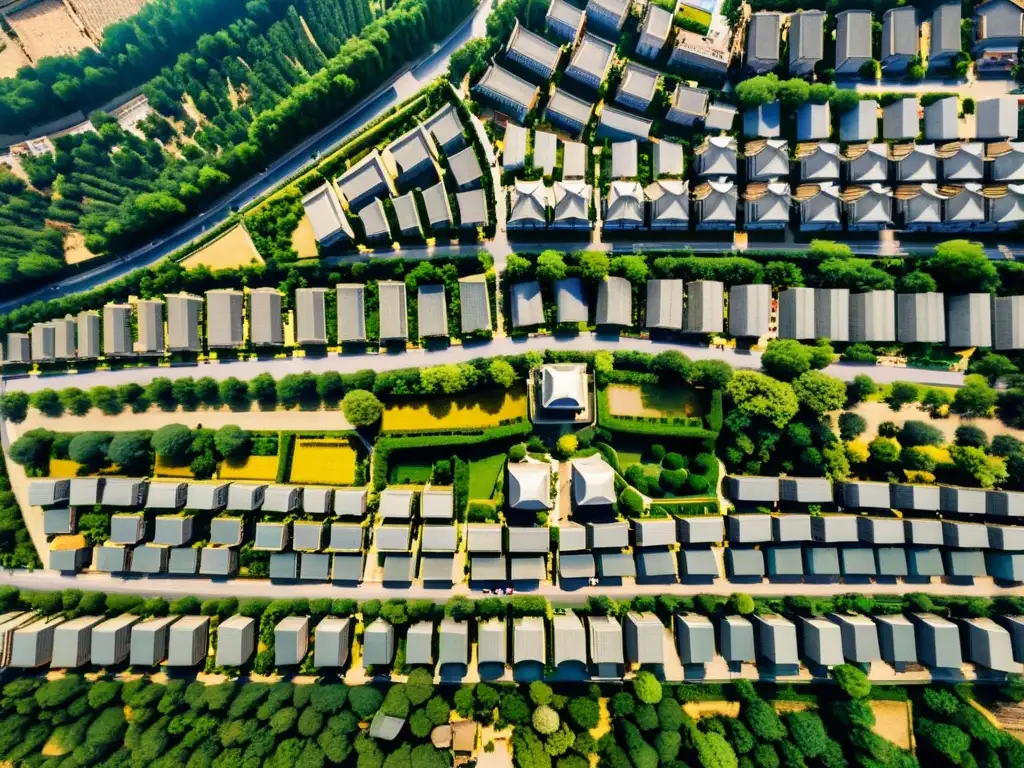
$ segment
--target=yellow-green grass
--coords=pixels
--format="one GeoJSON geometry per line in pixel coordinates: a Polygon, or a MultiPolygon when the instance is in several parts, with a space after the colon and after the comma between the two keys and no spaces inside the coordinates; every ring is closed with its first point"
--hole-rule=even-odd
{"type": "MultiPolygon", "coordinates": [[[[892,384],[884,384],[878,386],[877,390],[863,399],[869,402],[879,402],[883,401],[890,395],[892,384]]],[[[939,386],[929,386],[923,385],[919,387],[920,391],[920,397],[922,400],[930,390],[934,390],[943,392],[951,398],[957,393],[957,387],[939,386]]]]}
{"type": "Polygon", "coordinates": [[[441,400],[418,401],[388,406],[383,413],[382,428],[383,432],[419,432],[449,429],[470,429],[494,427],[505,421],[525,418],[527,414],[527,399],[525,389],[520,387],[512,390],[478,393],[441,400]]]}
{"type": "Polygon", "coordinates": [[[705,10],[684,4],[679,6],[676,16],[679,18],[688,19],[709,28],[713,16],[705,10]]]}
{"type": "Polygon", "coordinates": [[[278,456],[249,456],[244,462],[235,462],[223,461],[219,469],[219,475],[220,479],[274,481],[277,475],[278,461],[278,456]]]}
{"type": "Polygon", "coordinates": [[[390,467],[388,482],[393,485],[422,485],[427,483],[430,479],[432,471],[432,466],[428,464],[410,463],[399,463],[390,467]]]}
{"type": "Polygon", "coordinates": [[[68,459],[50,459],[49,466],[49,476],[53,478],[73,478],[77,476],[80,466],[78,463],[68,459]]]}
{"type": "Polygon", "coordinates": [[[178,466],[167,464],[161,456],[157,455],[155,463],[154,474],[158,477],[167,477],[193,479],[193,474],[188,465],[178,466]]]}
{"type": "Polygon", "coordinates": [[[262,265],[263,261],[244,227],[238,225],[187,257],[180,263],[187,269],[194,269],[200,266],[206,266],[212,270],[225,269],[246,266],[254,262],[262,265]]]}
{"type": "Polygon", "coordinates": [[[607,393],[610,413],[614,416],[628,416],[657,419],[665,417],[674,418],[703,416],[704,410],[696,391],[684,386],[666,386],[655,384],[636,385],[620,384],[608,385],[607,393]]]}
{"type": "Polygon", "coordinates": [[[291,466],[289,481],[298,484],[329,485],[352,485],[355,481],[357,454],[348,438],[330,438],[306,439],[298,438],[295,443],[291,466]]]}
{"type": "Polygon", "coordinates": [[[490,499],[493,495],[496,484],[505,464],[505,454],[498,454],[471,461],[469,467],[469,499],[490,499]]]}

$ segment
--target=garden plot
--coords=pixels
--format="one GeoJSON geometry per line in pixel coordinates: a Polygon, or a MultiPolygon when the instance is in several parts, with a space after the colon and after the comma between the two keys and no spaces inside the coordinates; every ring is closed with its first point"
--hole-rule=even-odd
{"type": "Polygon", "coordinates": [[[911,706],[909,702],[903,701],[879,701],[873,700],[868,703],[875,717],[875,724],[872,730],[875,734],[889,741],[902,749],[909,750],[913,748],[911,706]]]}
{"type": "Polygon", "coordinates": [[[29,59],[34,62],[46,57],[67,55],[71,56],[84,49],[93,45],[72,17],[61,0],[39,0],[41,1],[17,11],[5,15],[6,20],[17,35],[29,59]]]}
{"type": "Polygon", "coordinates": [[[503,453],[471,461],[469,467],[469,499],[490,499],[494,494],[495,488],[505,464],[506,454],[503,453]]]}
{"type": "Polygon", "coordinates": [[[606,387],[610,411],[613,415],[655,419],[664,418],[699,417],[704,415],[704,408],[696,391],[687,387],[679,386],[666,386],[653,384],[637,385],[612,384],[606,387]]]}
{"type": "Polygon", "coordinates": [[[238,225],[187,257],[180,263],[187,269],[194,269],[200,266],[205,266],[212,270],[225,269],[247,266],[254,262],[260,265],[264,263],[247,232],[242,225],[238,225]]]}
{"type": "Polygon", "coordinates": [[[101,40],[103,31],[110,25],[122,20],[127,19],[137,14],[145,4],[146,0],[71,0],[70,4],[85,26],[87,32],[94,40],[101,40]]]}
{"type": "Polygon", "coordinates": [[[342,437],[309,439],[298,437],[295,442],[290,471],[289,482],[296,484],[325,485],[351,485],[355,483],[356,475],[357,453],[350,438],[342,437]]]}
{"type": "Polygon", "coordinates": [[[382,431],[387,432],[421,432],[454,429],[482,429],[496,426],[504,422],[525,418],[527,414],[527,398],[525,389],[517,388],[512,390],[487,393],[479,393],[442,400],[416,401],[399,405],[391,405],[385,408],[382,420],[382,431]]]}
{"type": "Polygon", "coordinates": [[[278,464],[278,456],[249,456],[242,462],[238,463],[225,461],[221,463],[218,473],[220,479],[241,480],[272,481],[276,479],[278,464]]]}

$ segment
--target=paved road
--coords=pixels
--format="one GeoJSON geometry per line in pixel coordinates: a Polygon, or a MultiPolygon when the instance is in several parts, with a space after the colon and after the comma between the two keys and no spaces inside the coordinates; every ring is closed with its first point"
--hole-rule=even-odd
{"type": "MultiPolygon", "coordinates": [[[[349,373],[368,368],[381,371],[463,362],[480,357],[521,354],[530,351],[561,350],[568,351],[629,350],[654,353],[674,348],[697,360],[719,359],[738,369],[760,369],[761,353],[622,337],[585,333],[574,336],[533,336],[526,338],[499,337],[488,342],[454,346],[440,350],[417,349],[394,353],[283,358],[181,365],[173,367],[173,375],[209,376],[219,381],[233,376],[246,381],[266,371],[277,377],[290,373],[335,371],[349,373]]],[[[165,367],[141,367],[5,379],[5,389],[33,392],[46,388],[78,387],[85,389],[98,385],[115,386],[132,382],[144,385],[155,378],[172,375],[172,370],[165,367]]],[[[964,374],[949,371],[838,363],[825,368],[825,373],[850,382],[856,375],[867,373],[880,385],[898,380],[942,386],[961,386],[964,374]]]]}
{"type": "MultiPolygon", "coordinates": [[[[419,585],[400,588],[365,583],[357,587],[335,585],[328,583],[280,583],[259,579],[158,578],[134,577],[125,579],[107,574],[91,573],[68,575],[46,570],[33,571],[0,571],[0,585],[9,585],[24,589],[48,591],[72,588],[105,592],[174,598],[193,594],[201,599],[229,597],[317,598],[322,597],[355,597],[361,600],[393,598],[417,599],[432,598],[441,603],[456,594],[480,597],[483,593],[464,584],[444,589],[428,589],[419,585]]],[[[570,592],[550,584],[519,593],[543,596],[557,603],[581,603],[590,595],[605,595],[617,599],[628,599],[640,595],[655,596],[668,593],[678,596],[704,594],[726,595],[742,592],[758,597],[782,597],[792,594],[797,585],[765,582],[757,584],[735,583],[719,578],[711,585],[655,584],[585,587],[570,592]]],[[[889,584],[799,584],[798,588],[801,596],[820,597],[856,592],[871,595],[902,595],[912,591],[924,591],[932,595],[993,597],[1000,596],[1024,596],[1024,586],[998,587],[989,579],[979,579],[975,585],[938,583],[925,585],[889,584]]]]}
{"type": "Polygon", "coordinates": [[[467,41],[486,34],[486,20],[493,0],[483,0],[470,17],[437,48],[409,67],[399,72],[353,108],[316,134],[304,140],[262,172],[244,182],[199,214],[167,235],[116,260],[61,281],[51,286],[0,302],[0,312],[7,312],[21,305],[86,290],[116,279],[135,269],[153,264],[181,248],[227,219],[233,209],[238,210],[270,191],[286,180],[313,163],[313,156],[329,154],[368,123],[410,94],[410,75],[420,87],[445,73],[452,54],[467,41]]]}

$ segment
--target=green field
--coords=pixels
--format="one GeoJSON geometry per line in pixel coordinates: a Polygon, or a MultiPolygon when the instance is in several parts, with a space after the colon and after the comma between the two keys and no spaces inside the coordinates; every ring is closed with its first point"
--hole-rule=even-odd
{"type": "Polygon", "coordinates": [[[470,462],[469,473],[469,499],[490,499],[493,495],[496,484],[505,464],[506,455],[503,453],[476,460],[470,462]]]}
{"type": "Polygon", "coordinates": [[[427,483],[431,477],[432,467],[430,464],[403,463],[394,465],[390,468],[388,480],[389,484],[417,484],[421,485],[427,483]]]}

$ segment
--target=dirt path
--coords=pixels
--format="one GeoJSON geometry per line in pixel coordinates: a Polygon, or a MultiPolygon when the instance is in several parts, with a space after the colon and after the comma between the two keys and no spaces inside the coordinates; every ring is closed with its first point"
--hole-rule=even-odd
{"type": "Polygon", "coordinates": [[[234,423],[248,430],[337,431],[352,429],[340,410],[322,410],[312,411],[290,410],[260,411],[257,407],[246,413],[228,409],[187,411],[179,410],[168,412],[153,407],[144,413],[134,413],[128,410],[116,415],[108,415],[94,409],[84,416],[64,415],[58,418],[47,417],[31,408],[25,421],[18,425],[8,425],[12,440],[30,429],[43,428],[53,431],[70,432],[93,430],[127,431],[134,430],[153,430],[171,423],[179,423],[191,428],[201,426],[215,428],[234,423]]]}
{"type": "MultiPolygon", "coordinates": [[[[1008,434],[1024,441],[1024,430],[1011,428],[994,418],[964,419],[954,413],[945,418],[932,418],[928,411],[915,404],[905,406],[899,411],[893,411],[883,402],[862,402],[852,410],[867,421],[868,427],[861,439],[871,440],[877,434],[878,426],[883,422],[890,421],[900,426],[907,421],[916,420],[925,422],[941,430],[948,440],[952,441],[955,431],[959,426],[967,424],[981,428],[991,437],[997,434],[1008,434]]],[[[832,418],[834,427],[838,430],[837,423],[838,413],[833,413],[832,418]]]]}

